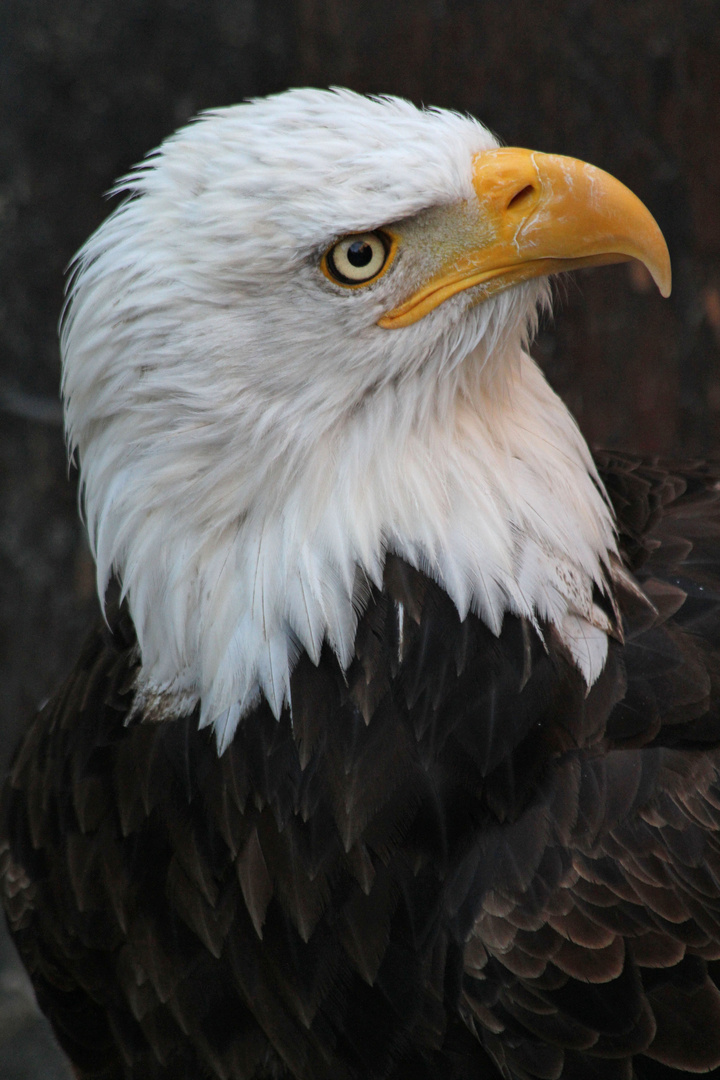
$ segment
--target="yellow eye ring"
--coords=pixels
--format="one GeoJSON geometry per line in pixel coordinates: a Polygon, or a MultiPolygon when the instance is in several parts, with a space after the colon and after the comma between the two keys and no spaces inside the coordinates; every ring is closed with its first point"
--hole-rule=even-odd
{"type": "Polygon", "coordinates": [[[397,245],[396,239],[388,233],[378,230],[374,232],[351,234],[336,242],[323,256],[321,262],[321,270],[330,281],[348,288],[362,287],[376,281],[388,268],[394,256],[397,245]]]}

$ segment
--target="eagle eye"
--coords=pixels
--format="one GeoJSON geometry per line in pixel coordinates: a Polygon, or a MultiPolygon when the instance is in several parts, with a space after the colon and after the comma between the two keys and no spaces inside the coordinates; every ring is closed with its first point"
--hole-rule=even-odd
{"type": "Polygon", "coordinates": [[[321,264],[322,271],[329,279],[339,284],[352,287],[366,284],[376,279],[388,266],[394,246],[391,238],[383,232],[376,231],[371,233],[351,234],[336,242],[324,255],[321,264]]]}

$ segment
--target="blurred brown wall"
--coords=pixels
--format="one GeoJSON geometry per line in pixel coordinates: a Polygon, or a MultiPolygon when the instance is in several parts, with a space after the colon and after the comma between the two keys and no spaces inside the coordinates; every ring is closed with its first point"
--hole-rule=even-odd
{"type": "Polygon", "coordinates": [[[508,143],[584,157],[618,175],[648,204],[665,232],[674,261],[675,287],[671,301],[663,301],[640,272],[620,266],[584,273],[559,285],[559,313],[543,327],[535,349],[549,376],[575,412],[590,442],[667,455],[718,454],[720,438],[720,5],[714,0],[377,0],[35,0],[0,1],[0,763],[25,719],[73,662],[84,628],[96,612],[92,567],[77,518],[73,476],[68,483],[56,395],[59,373],[55,326],[62,303],[63,271],[76,248],[110,210],[103,196],[116,177],[197,110],[300,84],[344,84],[361,91],[388,92],[477,114],[508,143]]]}

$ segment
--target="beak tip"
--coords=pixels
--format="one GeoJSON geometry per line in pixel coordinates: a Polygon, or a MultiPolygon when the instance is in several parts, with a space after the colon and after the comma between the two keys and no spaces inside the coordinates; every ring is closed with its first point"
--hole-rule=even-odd
{"type": "Polygon", "coordinates": [[[663,298],[668,298],[672,290],[672,269],[670,257],[667,245],[657,224],[652,219],[652,235],[649,243],[644,245],[634,253],[634,257],[644,264],[663,298]]]}
{"type": "Polygon", "coordinates": [[[653,260],[655,264],[653,268],[652,275],[663,298],[668,298],[672,290],[672,268],[670,256],[666,242],[658,225],[654,222],[660,241],[656,248],[655,258],[653,260]]]}
{"type": "Polygon", "coordinates": [[[672,289],[672,274],[669,257],[666,264],[659,268],[653,275],[656,284],[663,298],[667,298],[671,295],[672,289]]]}

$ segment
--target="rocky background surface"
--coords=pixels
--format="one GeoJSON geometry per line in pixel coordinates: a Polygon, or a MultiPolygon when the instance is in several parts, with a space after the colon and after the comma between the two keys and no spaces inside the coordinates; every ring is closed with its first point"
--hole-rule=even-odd
{"type": "MultiPolygon", "coordinates": [[[[369,0],[46,0],[0,0],[0,667],[0,769],[4,769],[23,725],[72,664],[85,630],[97,613],[93,568],[77,515],[75,475],[68,477],[57,396],[59,373],[56,326],[63,299],[63,273],[73,253],[112,207],[104,197],[114,179],[196,111],[297,85],[346,85],[359,91],[397,93],[417,102],[467,110],[481,118],[508,143],[583,157],[617,175],[647,203],[666,235],[674,264],[672,300],[663,302],[642,270],[627,265],[584,272],[560,283],[557,315],[542,326],[534,352],[592,443],[668,457],[720,454],[720,5],[717,0],[369,0]]],[[[69,1077],[6,941],[0,939],[0,1076],[12,1080],[69,1077]]]]}

